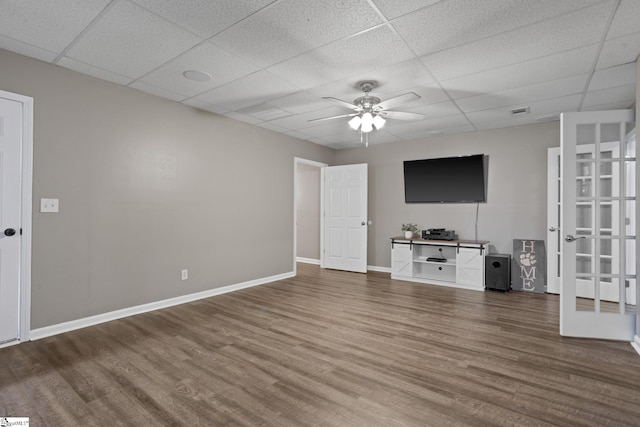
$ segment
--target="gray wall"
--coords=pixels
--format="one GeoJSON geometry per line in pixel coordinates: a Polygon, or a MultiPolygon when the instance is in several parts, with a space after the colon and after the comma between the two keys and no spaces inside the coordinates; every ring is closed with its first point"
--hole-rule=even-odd
{"type": "Polygon", "coordinates": [[[66,69],[0,50],[0,89],[34,97],[34,189],[32,293],[32,329],[146,303],[293,271],[293,196],[294,156],[331,164],[336,156],[333,150],[82,75],[66,69]],[[60,198],[60,214],[39,214],[39,198],[60,198]],[[180,269],[189,269],[189,281],[180,281],[180,269]]]}
{"type": "Polygon", "coordinates": [[[320,183],[321,169],[320,167],[298,162],[297,169],[297,198],[296,202],[297,216],[297,257],[300,257],[315,260],[320,260],[320,183]]]}
{"type": "Polygon", "coordinates": [[[376,145],[364,148],[337,151],[337,164],[369,163],[369,219],[374,223],[369,227],[368,265],[390,267],[390,237],[402,234],[400,226],[408,222],[417,223],[422,229],[433,228],[455,229],[461,239],[475,239],[476,204],[406,204],[404,200],[403,161],[410,160],[476,154],[488,155],[488,173],[487,202],[479,205],[478,233],[477,239],[491,241],[492,252],[511,253],[513,238],[546,239],[547,149],[560,144],[559,121],[489,131],[485,131],[399,143],[376,145]]]}

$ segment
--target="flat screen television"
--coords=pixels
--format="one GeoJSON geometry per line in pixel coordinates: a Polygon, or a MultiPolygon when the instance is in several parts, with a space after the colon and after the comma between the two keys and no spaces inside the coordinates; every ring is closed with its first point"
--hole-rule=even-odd
{"type": "Polygon", "coordinates": [[[485,185],[484,154],[465,156],[404,161],[405,203],[468,203],[485,202],[485,185]]]}

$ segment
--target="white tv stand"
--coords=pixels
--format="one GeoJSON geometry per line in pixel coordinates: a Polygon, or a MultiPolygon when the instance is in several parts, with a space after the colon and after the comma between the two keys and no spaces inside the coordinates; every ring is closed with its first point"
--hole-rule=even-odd
{"type": "Polygon", "coordinates": [[[484,291],[484,262],[485,254],[488,248],[488,241],[471,241],[457,240],[449,241],[415,238],[393,237],[391,241],[392,247],[392,255],[391,278],[395,279],[475,290],[484,291]],[[447,259],[444,262],[426,260],[430,258],[447,259]]]}

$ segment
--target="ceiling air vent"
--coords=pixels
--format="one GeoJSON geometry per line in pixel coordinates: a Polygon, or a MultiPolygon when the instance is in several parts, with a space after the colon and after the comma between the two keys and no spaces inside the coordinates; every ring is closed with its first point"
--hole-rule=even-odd
{"type": "Polygon", "coordinates": [[[531,113],[530,112],[530,107],[526,106],[528,107],[523,107],[515,108],[511,110],[511,115],[513,116],[517,116],[527,114],[531,113]]]}

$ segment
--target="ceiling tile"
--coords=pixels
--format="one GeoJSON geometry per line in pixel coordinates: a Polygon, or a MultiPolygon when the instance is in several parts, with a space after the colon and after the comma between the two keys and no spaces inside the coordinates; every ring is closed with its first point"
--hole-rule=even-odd
{"type": "Polygon", "coordinates": [[[286,117],[292,115],[290,113],[267,103],[263,103],[258,105],[238,110],[238,113],[251,116],[262,121],[269,121],[277,119],[286,117]]]}
{"type": "MultiPolygon", "coordinates": [[[[571,0],[567,1],[547,0],[485,0],[481,1],[461,0],[444,1],[392,21],[392,24],[408,43],[417,55],[425,55],[476,41],[538,22],[576,10],[598,1],[571,0]]],[[[606,15],[601,19],[606,22],[606,15]]]]}
{"type": "Polygon", "coordinates": [[[588,74],[585,74],[518,88],[486,94],[464,98],[456,100],[456,104],[465,112],[470,112],[516,105],[536,101],[561,97],[562,96],[582,93],[586,85],[588,74]]]}
{"type": "MultiPolygon", "coordinates": [[[[369,145],[373,145],[390,143],[399,142],[403,140],[395,135],[388,133],[383,129],[378,131],[370,132],[368,137],[369,145]]],[[[356,133],[357,138],[356,142],[360,144],[359,137],[356,133]]]]}
{"type": "Polygon", "coordinates": [[[433,138],[445,135],[458,134],[472,132],[476,131],[476,128],[474,126],[467,124],[467,125],[447,127],[443,128],[433,131],[426,131],[411,133],[406,133],[402,135],[402,140],[408,141],[415,140],[433,138]]]}
{"type": "Polygon", "coordinates": [[[638,28],[638,24],[640,21],[640,2],[637,0],[622,0],[617,10],[608,33],[607,34],[607,39],[611,39],[637,32],[638,28]]]}
{"type": "Polygon", "coordinates": [[[81,32],[105,7],[110,0],[59,0],[53,1],[31,0],[3,0],[0,4],[0,34],[58,54],[62,52],[81,32]]]}
{"type": "Polygon", "coordinates": [[[411,91],[421,97],[420,101],[416,101],[416,104],[412,104],[411,103],[412,107],[416,107],[420,104],[426,106],[431,104],[435,104],[447,101],[451,99],[447,93],[443,90],[440,84],[428,84],[428,85],[417,87],[411,88],[411,91]]]}
{"type": "Polygon", "coordinates": [[[269,104],[276,106],[293,114],[300,114],[326,108],[331,105],[327,101],[323,100],[316,96],[305,91],[301,91],[294,94],[284,97],[272,100],[269,101],[269,104]]]}
{"type": "Polygon", "coordinates": [[[413,55],[401,39],[385,25],[358,35],[332,43],[269,68],[270,71],[287,79],[302,88],[307,89],[322,85],[343,78],[356,75],[395,63],[410,59],[413,55]]]}
{"type": "Polygon", "coordinates": [[[582,105],[584,107],[607,104],[620,103],[626,104],[628,107],[635,101],[636,93],[636,88],[635,84],[621,86],[598,90],[588,92],[582,105]]]}
{"type": "MultiPolygon", "coordinates": [[[[522,117],[517,117],[504,120],[500,120],[491,122],[487,122],[477,123],[475,126],[477,130],[487,130],[505,128],[530,124],[540,123],[535,117],[529,116],[524,116],[522,117]]],[[[577,111],[577,109],[567,109],[562,112],[570,112],[577,111]]],[[[556,112],[553,114],[559,115],[560,112],[556,112]]]]}
{"type": "Polygon", "coordinates": [[[451,116],[458,114],[460,114],[460,109],[452,101],[441,102],[441,103],[419,106],[420,107],[404,108],[401,106],[392,109],[398,111],[407,111],[425,115],[427,119],[428,118],[435,118],[451,116]]]}
{"type": "Polygon", "coordinates": [[[251,75],[244,77],[233,82],[197,96],[196,98],[204,102],[222,106],[230,110],[237,110],[259,104],[267,101],[270,99],[283,97],[298,92],[300,89],[294,86],[282,79],[266,71],[259,71],[251,75]]]}
{"type": "Polygon", "coordinates": [[[322,138],[333,135],[336,135],[352,133],[354,137],[358,137],[358,133],[349,127],[346,120],[337,119],[324,122],[317,126],[306,128],[302,131],[303,133],[313,137],[322,138]]]}
{"type": "Polygon", "coordinates": [[[441,131],[447,128],[466,126],[470,124],[468,119],[462,114],[457,114],[451,116],[414,121],[406,122],[399,121],[389,122],[384,129],[388,132],[402,138],[406,135],[414,135],[418,133],[426,133],[436,131],[441,131]]]}
{"type": "Polygon", "coordinates": [[[597,52],[597,45],[585,47],[528,61],[445,81],[441,82],[444,89],[455,99],[463,98],[475,95],[495,92],[544,82],[584,73],[590,72],[597,52]]]}
{"type": "Polygon", "coordinates": [[[285,133],[289,131],[290,130],[271,124],[273,123],[267,122],[263,122],[258,124],[260,127],[281,133],[285,133]]]}
{"type": "Polygon", "coordinates": [[[186,96],[194,96],[230,82],[257,71],[257,67],[230,53],[208,42],[203,43],[163,65],[142,78],[141,80],[157,87],[166,88],[186,96]],[[197,70],[211,75],[211,80],[204,82],[200,82],[187,79],[183,76],[183,72],[189,70],[197,70]]]}
{"type": "Polygon", "coordinates": [[[636,69],[637,67],[636,62],[608,68],[596,71],[593,75],[589,85],[589,91],[590,91],[626,85],[635,84],[636,80],[636,69]]]}
{"type": "MultiPolygon", "coordinates": [[[[349,114],[349,111],[338,107],[333,106],[327,108],[290,116],[285,118],[273,120],[272,123],[287,129],[298,130],[319,126],[324,124],[324,121],[316,122],[308,122],[311,120],[345,114],[349,114]]],[[[343,119],[334,119],[338,121],[343,119]]]]}
{"type": "Polygon", "coordinates": [[[251,15],[274,1],[275,0],[218,0],[214,1],[208,0],[192,0],[186,1],[164,0],[132,0],[140,5],[156,13],[166,19],[204,38],[209,38],[251,15]]]}
{"type": "Polygon", "coordinates": [[[144,9],[128,2],[119,2],[97,21],[87,32],[67,53],[68,57],[102,69],[130,77],[137,78],[145,74],[200,42],[201,40],[184,30],[173,25],[144,9]]]}
{"type": "Polygon", "coordinates": [[[119,84],[125,85],[129,84],[133,79],[110,71],[104,70],[63,56],[57,64],[57,65],[91,76],[101,79],[119,84]]]}
{"type": "Polygon", "coordinates": [[[382,20],[370,6],[366,0],[353,0],[346,2],[342,0],[282,0],[264,9],[212,38],[213,42],[243,57],[248,58],[263,67],[269,66],[302,53],[382,23],[382,20]]]}
{"type": "Polygon", "coordinates": [[[608,40],[604,43],[602,50],[599,57],[596,69],[608,68],[616,65],[635,62],[637,60],[640,53],[640,32],[610,40],[608,40]]]}
{"type": "Polygon", "coordinates": [[[415,11],[439,2],[441,0],[405,0],[401,1],[395,0],[373,0],[373,2],[385,16],[389,20],[415,11]]]}
{"type": "Polygon", "coordinates": [[[422,57],[424,63],[437,79],[446,80],[554,54],[600,42],[607,23],[607,13],[611,3],[602,3],[594,6],[492,37],[484,39],[455,48],[422,57]]]}

